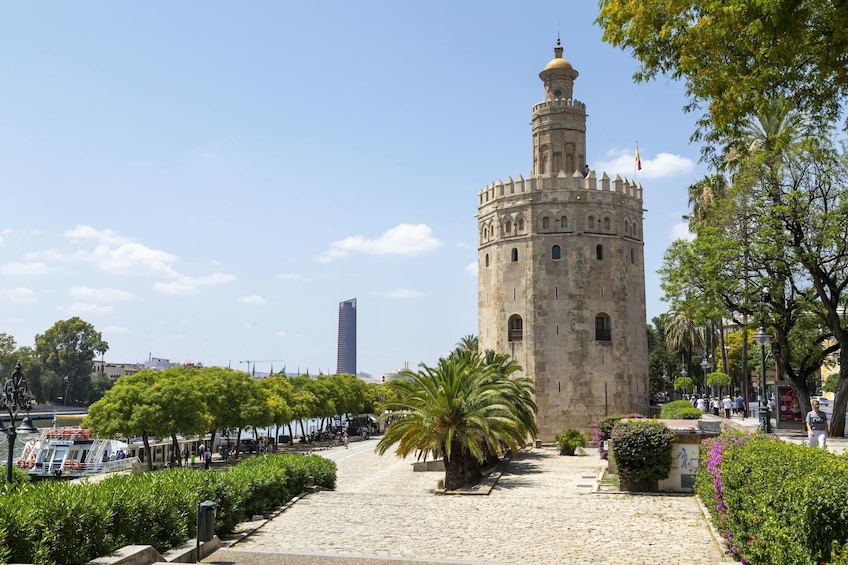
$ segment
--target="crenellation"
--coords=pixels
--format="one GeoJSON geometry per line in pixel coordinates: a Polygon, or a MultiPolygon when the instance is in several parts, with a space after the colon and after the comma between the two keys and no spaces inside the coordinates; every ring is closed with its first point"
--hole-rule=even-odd
{"type": "Polygon", "coordinates": [[[642,185],[617,174],[611,180],[607,172],[602,172],[598,179],[596,171],[591,171],[586,175],[576,171],[570,175],[561,170],[556,174],[530,175],[526,178],[520,174],[515,177],[509,176],[505,182],[499,179],[491,183],[480,191],[478,208],[481,208],[501,199],[538,191],[553,193],[565,193],[558,199],[567,199],[566,193],[578,191],[593,191],[601,193],[607,192],[620,194],[638,201],[633,204],[641,206],[642,194],[642,185]]]}
{"type": "Polygon", "coordinates": [[[610,179],[606,172],[603,172],[603,173],[600,180],[600,190],[608,192],[609,190],[610,192],[610,179]]]}
{"type": "Polygon", "coordinates": [[[585,188],[588,190],[597,190],[597,179],[596,174],[594,170],[590,170],[588,174],[585,178],[585,188]]]}
{"type": "Polygon", "coordinates": [[[535,113],[544,110],[559,108],[576,108],[585,111],[586,106],[585,103],[575,99],[555,99],[541,102],[533,106],[532,111],[535,113]]]}

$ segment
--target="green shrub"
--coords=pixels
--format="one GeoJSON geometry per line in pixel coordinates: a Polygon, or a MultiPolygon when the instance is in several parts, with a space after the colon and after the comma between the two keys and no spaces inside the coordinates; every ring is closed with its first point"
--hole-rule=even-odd
{"type": "Polygon", "coordinates": [[[574,455],[577,448],[584,448],[587,444],[587,440],[583,433],[575,429],[569,429],[562,434],[556,436],[555,440],[558,447],[560,455],[574,455]]]}
{"type": "Polygon", "coordinates": [[[178,468],[139,475],[114,476],[98,483],[74,484],[56,481],[3,485],[0,489],[0,563],[15,562],[42,565],[57,563],[71,565],[80,564],[130,544],[151,545],[162,553],[196,535],[196,511],[199,502],[210,500],[216,504],[216,533],[232,532],[238,523],[253,514],[263,514],[289,500],[290,496],[302,492],[308,476],[313,476],[317,484],[326,488],[335,488],[336,463],[317,456],[271,455],[248,459],[228,471],[214,472],[197,469],[178,468]]]}
{"type": "Polygon", "coordinates": [[[703,415],[702,411],[692,406],[690,402],[686,400],[677,400],[664,404],[661,410],[660,419],[698,419],[703,415]]]}
{"type": "Polygon", "coordinates": [[[614,458],[621,480],[631,482],[655,481],[667,478],[672,467],[672,449],[675,435],[663,422],[655,420],[630,420],[618,423],[612,430],[611,439],[613,443],[614,458]]]}
{"type": "Polygon", "coordinates": [[[848,484],[848,458],[836,456],[826,451],[783,442],[773,437],[758,434],[745,436],[720,436],[704,443],[700,469],[696,479],[696,492],[708,508],[719,531],[725,535],[734,557],[750,563],[817,563],[846,561],[844,552],[848,539],[848,530],[844,525],[848,520],[848,509],[843,488],[836,486],[848,484]]]}
{"type": "MultiPolygon", "coordinates": [[[[12,466],[12,483],[30,483],[30,477],[29,473],[25,470],[17,467],[18,466],[12,466]]],[[[5,471],[5,467],[3,470],[5,471]]]]}
{"type": "Polygon", "coordinates": [[[642,419],[645,417],[637,413],[630,415],[618,415],[605,418],[594,425],[594,431],[592,439],[592,443],[598,447],[599,451],[599,455],[601,459],[607,459],[608,454],[606,449],[604,449],[604,443],[610,439],[612,430],[617,423],[626,418],[631,419],[642,419]]]}

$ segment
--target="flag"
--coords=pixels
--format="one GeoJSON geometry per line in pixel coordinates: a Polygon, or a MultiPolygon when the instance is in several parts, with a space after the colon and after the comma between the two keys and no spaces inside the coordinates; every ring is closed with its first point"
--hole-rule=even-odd
{"type": "Polygon", "coordinates": [[[636,168],[637,170],[641,170],[641,161],[638,148],[638,144],[636,147],[635,156],[635,160],[636,168]]]}

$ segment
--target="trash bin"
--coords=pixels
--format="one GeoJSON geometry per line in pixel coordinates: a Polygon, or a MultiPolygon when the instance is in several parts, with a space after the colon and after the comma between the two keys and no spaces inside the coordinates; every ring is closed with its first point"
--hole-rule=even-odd
{"type": "Polygon", "coordinates": [[[215,503],[209,500],[198,503],[197,524],[197,538],[198,542],[211,542],[214,536],[216,510],[215,503]]]}

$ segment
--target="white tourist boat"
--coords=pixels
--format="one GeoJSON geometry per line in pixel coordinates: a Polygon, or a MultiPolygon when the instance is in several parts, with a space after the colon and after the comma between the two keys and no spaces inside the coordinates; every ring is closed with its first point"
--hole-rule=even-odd
{"type": "Polygon", "coordinates": [[[38,437],[29,440],[24,447],[16,465],[25,470],[35,478],[73,478],[130,469],[134,462],[138,462],[138,458],[130,456],[129,443],[112,439],[108,440],[99,439],[84,428],[69,426],[48,428],[41,431],[38,437]]]}

